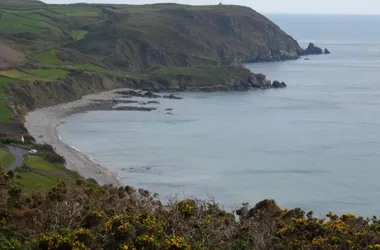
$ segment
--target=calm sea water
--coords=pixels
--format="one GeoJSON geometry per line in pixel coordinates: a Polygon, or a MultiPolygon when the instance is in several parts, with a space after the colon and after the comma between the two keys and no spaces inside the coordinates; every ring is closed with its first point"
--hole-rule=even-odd
{"type": "Polygon", "coordinates": [[[228,209],[232,209],[244,202],[255,203],[266,198],[273,198],[284,208],[300,207],[306,210],[313,209],[319,216],[331,210],[338,213],[351,212],[367,216],[380,213],[380,16],[310,16],[270,15],[269,17],[304,46],[311,41],[322,47],[328,47],[333,54],[325,56],[310,56],[310,61],[302,60],[272,63],[247,64],[252,71],[265,73],[269,79],[285,81],[289,87],[282,90],[272,90],[238,93],[200,93],[182,94],[184,100],[161,100],[158,112],[92,112],[70,116],[59,129],[64,141],[89,154],[101,164],[118,173],[123,184],[147,189],[159,193],[163,200],[172,195],[206,197],[212,196],[228,209]],[[174,108],[173,115],[167,115],[165,108],[174,108]]]}

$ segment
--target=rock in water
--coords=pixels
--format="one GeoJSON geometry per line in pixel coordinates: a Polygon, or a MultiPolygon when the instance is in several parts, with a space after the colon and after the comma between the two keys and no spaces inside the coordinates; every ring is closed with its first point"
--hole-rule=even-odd
{"type": "Polygon", "coordinates": [[[122,106],[120,107],[115,108],[112,110],[123,111],[149,111],[156,110],[156,108],[146,107],[129,106],[122,106]]]}
{"type": "Polygon", "coordinates": [[[310,43],[308,47],[305,52],[307,56],[308,55],[318,55],[323,54],[323,52],[321,48],[314,45],[314,43],[310,43]]]}
{"type": "Polygon", "coordinates": [[[148,101],[147,104],[161,104],[157,101],[148,101]]]}
{"type": "Polygon", "coordinates": [[[120,95],[127,96],[140,97],[144,96],[142,94],[136,91],[132,90],[129,90],[125,91],[117,91],[116,93],[120,95]]]}
{"type": "Polygon", "coordinates": [[[326,47],[324,50],[324,54],[331,54],[331,53],[326,47]]]}
{"type": "Polygon", "coordinates": [[[163,98],[172,99],[183,99],[180,97],[176,96],[172,94],[168,95],[163,96],[163,98]]]}
{"type": "Polygon", "coordinates": [[[146,92],[143,96],[143,97],[152,98],[159,98],[162,96],[157,95],[150,91],[146,92]]]}
{"type": "Polygon", "coordinates": [[[288,86],[283,82],[275,81],[272,83],[272,87],[275,88],[284,88],[288,86]]]}

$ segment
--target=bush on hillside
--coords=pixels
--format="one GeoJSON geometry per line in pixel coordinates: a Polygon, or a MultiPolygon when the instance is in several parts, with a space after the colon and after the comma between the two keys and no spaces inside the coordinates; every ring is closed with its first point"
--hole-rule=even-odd
{"type": "Polygon", "coordinates": [[[46,152],[42,153],[43,158],[48,161],[52,163],[65,164],[66,161],[65,161],[64,157],[63,157],[60,155],[54,152],[46,152]]]}
{"type": "Polygon", "coordinates": [[[380,249],[380,222],[377,218],[367,219],[350,214],[339,216],[330,212],[323,218],[315,217],[310,210],[307,214],[299,208],[288,210],[281,210],[273,200],[264,200],[252,208],[247,204],[233,213],[224,210],[213,201],[204,201],[192,199],[180,200],[174,199],[165,205],[144,190],[137,190],[131,187],[119,188],[111,186],[99,186],[80,182],[80,187],[72,187],[61,183],[47,191],[25,190],[18,186],[13,177],[0,172],[0,250],[7,249],[39,250],[106,249],[184,250],[193,249],[332,249],[380,249]]]}

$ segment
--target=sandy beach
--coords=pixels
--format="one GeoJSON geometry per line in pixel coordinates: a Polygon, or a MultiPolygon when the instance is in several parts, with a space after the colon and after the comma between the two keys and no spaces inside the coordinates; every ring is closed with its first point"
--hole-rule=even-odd
{"type": "Polygon", "coordinates": [[[116,91],[120,91],[121,89],[98,93],[96,94],[91,94],[83,97],[79,100],[73,102],[61,104],[44,108],[38,109],[27,114],[25,125],[31,135],[36,139],[38,143],[46,143],[52,145],[56,152],[66,159],[66,167],[71,170],[77,171],[82,177],[95,179],[99,185],[103,185],[112,184],[118,186],[119,184],[116,174],[110,171],[106,168],[92,161],[89,156],[66,144],[62,141],[56,128],[60,125],[62,118],[75,112],[78,112],[98,103],[94,100],[110,101],[116,99],[117,97],[116,91]]]}

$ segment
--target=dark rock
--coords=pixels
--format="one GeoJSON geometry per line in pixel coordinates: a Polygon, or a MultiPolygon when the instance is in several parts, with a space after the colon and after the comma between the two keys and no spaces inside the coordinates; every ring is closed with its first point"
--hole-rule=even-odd
{"type": "Polygon", "coordinates": [[[165,114],[172,115],[172,113],[170,112],[168,112],[165,114]]]}
{"type": "Polygon", "coordinates": [[[166,111],[172,111],[174,109],[170,108],[167,108],[166,111]]]}
{"type": "Polygon", "coordinates": [[[154,92],[149,91],[147,92],[143,95],[143,97],[152,98],[159,98],[162,96],[152,93],[154,92]]]}
{"type": "Polygon", "coordinates": [[[331,53],[326,47],[324,50],[324,54],[331,54],[331,53]]]}
{"type": "Polygon", "coordinates": [[[275,81],[272,83],[272,87],[275,88],[284,88],[288,86],[283,82],[275,81]]]}
{"type": "Polygon", "coordinates": [[[304,60],[311,60],[309,58],[305,58],[304,60]]]}
{"type": "Polygon", "coordinates": [[[172,99],[183,99],[183,98],[176,96],[172,94],[168,95],[163,96],[163,98],[172,99]]]}
{"type": "Polygon", "coordinates": [[[156,110],[156,108],[147,107],[143,107],[129,106],[124,106],[120,107],[114,108],[114,110],[121,111],[149,111],[156,110]]]}
{"type": "Polygon", "coordinates": [[[141,97],[144,95],[136,91],[132,90],[127,90],[125,91],[118,91],[115,93],[125,96],[130,96],[141,97]]]}
{"type": "Polygon", "coordinates": [[[135,103],[139,103],[138,101],[134,100],[113,100],[111,101],[115,104],[126,104],[135,103]]]}
{"type": "Polygon", "coordinates": [[[308,55],[318,55],[323,54],[323,52],[321,48],[316,46],[312,43],[311,42],[305,51],[305,54],[308,55]]]}
{"type": "Polygon", "coordinates": [[[147,104],[161,104],[157,101],[148,101],[147,104]]]}

